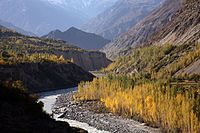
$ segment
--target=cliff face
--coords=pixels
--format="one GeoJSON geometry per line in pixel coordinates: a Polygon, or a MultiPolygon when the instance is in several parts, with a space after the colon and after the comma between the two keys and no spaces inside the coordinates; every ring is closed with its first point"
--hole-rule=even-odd
{"type": "Polygon", "coordinates": [[[13,81],[18,80],[22,81],[29,90],[31,92],[37,92],[50,90],[54,89],[65,88],[73,87],[77,85],[80,81],[88,81],[92,80],[94,76],[88,72],[85,71],[76,65],[72,63],[64,64],[60,64],[48,62],[44,62],[42,63],[26,63],[14,65],[0,65],[0,81],[9,81],[9,80],[13,81]]]}
{"type": "Polygon", "coordinates": [[[89,51],[91,52],[85,51],[76,51],[70,50],[68,51],[63,52],[61,51],[55,51],[55,54],[58,55],[64,55],[62,56],[66,59],[73,60],[73,64],[74,63],[79,66],[83,68],[83,69],[88,71],[97,70],[101,70],[99,69],[104,68],[108,66],[111,62],[110,60],[106,58],[106,54],[101,52],[95,51],[89,51]]]}

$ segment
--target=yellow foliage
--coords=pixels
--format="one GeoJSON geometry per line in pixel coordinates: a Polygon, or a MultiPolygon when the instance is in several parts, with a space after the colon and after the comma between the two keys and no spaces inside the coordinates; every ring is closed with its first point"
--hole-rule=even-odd
{"type": "Polygon", "coordinates": [[[62,56],[64,55],[61,55],[58,60],[61,62],[64,62],[65,60],[66,59],[62,56]]]}
{"type": "Polygon", "coordinates": [[[0,65],[6,64],[5,63],[3,59],[0,59],[0,65]]]}
{"type": "Polygon", "coordinates": [[[181,57],[179,60],[168,65],[164,68],[160,70],[161,71],[157,74],[159,78],[163,77],[167,75],[171,76],[175,74],[178,71],[183,69],[184,68],[185,68],[192,63],[197,59],[199,58],[200,54],[200,44],[198,44],[195,48],[195,50],[188,52],[186,55],[182,56],[181,57]]]}
{"type": "Polygon", "coordinates": [[[15,43],[18,44],[23,44],[23,40],[19,39],[18,40],[17,39],[15,43]]]}
{"type": "Polygon", "coordinates": [[[153,123],[164,128],[168,132],[196,133],[200,133],[200,122],[198,119],[197,113],[193,110],[195,100],[194,95],[194,90],[187,91],[183,93],[173,94],[173,88],[170,88],[170,86],[162,86],[158,84],[152,83],[146,83],[132,87],[121,84],[121,80],[117,80],[114,78],[104,77],[100,77],[102,78],[96,79],[92,82],[88,82],[79,84],[77,93],[75,96],[75,100],[98,100],[102,101],[109,110],[114,113],[131,117],[136,116],[142,117],[144,121],[152,122],[153,123]],[[162,91],[164,87],[164,91],[162,91]]]}

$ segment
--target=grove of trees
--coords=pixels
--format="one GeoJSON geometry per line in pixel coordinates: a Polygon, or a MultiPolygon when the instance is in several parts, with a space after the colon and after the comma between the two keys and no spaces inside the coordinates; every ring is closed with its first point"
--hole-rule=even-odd
{"type": "Polygon", "coordinates": [[[170,86],[170,84],[164,84],[160,82],[148,82],[140,84],[134,84],[135,81],[129,77],[123,76],[114,76],[110,75],[106,77],[96,78],[91,82],[88,82],[79,84],[77,93],[74,97],[74,99],[79,101],[96,100],[102,101],[107,109],[112,112],[117,114],[126,116],[132,118],[136,118],[146,122],[153,126],[157,126],[162,127],[164,131],[171,132],[194,133],[200,133],[200,88],[180,88],[177,86],[170,86]]]}

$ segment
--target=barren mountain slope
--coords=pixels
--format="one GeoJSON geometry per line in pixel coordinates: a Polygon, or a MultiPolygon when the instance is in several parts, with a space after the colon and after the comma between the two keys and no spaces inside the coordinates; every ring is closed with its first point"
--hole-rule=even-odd
{"type": "Polygon", "coordinates": [[[182,8],[173,16],[172,21],[169,22],[165,25],[159,31],[154,33],[149,39],[149,42],[147,43],[154,44],[162,44],[169,43],[175,45],[179,44],[179,45],[188,43],[192,43],[199,40],[200,36],[200,0],[195,0],[195,2],[189,2],[186,4],[184,4],[182,8]]]}
{"type": "Polygon", "coordinates": [[[118,57],[122,54],[123,55],[127,53],[121,53],[124,51],[131,48],[136,46],[140,46],[144,44],[151,35],[157,31],[159,31],[162,27],[164,25],[170,21],[172,20],[172,18],[180,7],[180,1],[178,0],[167,0],[162,4],[163,5],[152,11],[152,13],[146,17],[137,24],[134,26],[127,32],[121,36],[119,38],[108,44],[101,50],[106,53],[108,58],[114,59],[118,57]]]}
{"type": "Polygon", "coordinates": [[[112,6],[102,13],[100,13],[97,17],[93,18],[90,22],[85,25],[83,29],[89,32],[93,32],[102,36],[107,39],[112,40],[119,36],[133,26],[142,19],[146,16],[154,9],[158,6],[159,6],[162,1],[163,3],[163,0],[118,0],[115,5],[112,6]]]}

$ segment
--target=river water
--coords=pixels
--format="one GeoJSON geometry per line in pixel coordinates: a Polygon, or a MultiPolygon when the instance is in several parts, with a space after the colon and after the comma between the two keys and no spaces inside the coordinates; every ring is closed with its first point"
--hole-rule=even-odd
{"type": "MultiPolygon", "coordinates": [[[[39,94],[39,101],[43,102],[44,103],[44,107],[43,108],[47,113],[51,114],[52,112],[52,108],[55,102],[56,102],[56,98],[61,95],[64,94],[75,91],[77,91],[77,90],[76,86],[75,88],[65,89],[53,91],[39,93],[38,96],[39,94]]],[[[90,126],[86,123],[83,123],[78,121],[66,119],[61,119],[57,117],[59,116],[54,115],[54,119],[58,121],[64,121],[69,123],[71,125],[69,126],[81,128],[88,131],[90,133],[109,133],[108,131],[104,131],[98,130],[95,128],[90,126]]]]}

